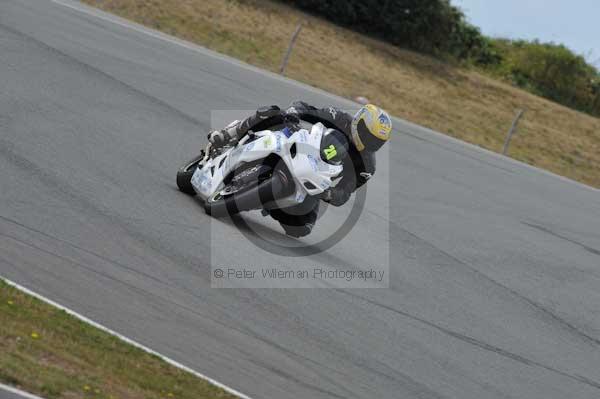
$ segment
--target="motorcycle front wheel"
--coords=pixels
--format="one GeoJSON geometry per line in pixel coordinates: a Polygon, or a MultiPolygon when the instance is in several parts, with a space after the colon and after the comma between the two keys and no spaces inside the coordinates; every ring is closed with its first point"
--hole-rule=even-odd
{"type": "Polygon", "coordinates": [[[187,194],[194,196],[196,193],[191,183],[192,177],[197,168],[199,163],[204,157],[204,151],[202,153],[185,164],[177,172],[177,185],[180,191],[187,194]]]}

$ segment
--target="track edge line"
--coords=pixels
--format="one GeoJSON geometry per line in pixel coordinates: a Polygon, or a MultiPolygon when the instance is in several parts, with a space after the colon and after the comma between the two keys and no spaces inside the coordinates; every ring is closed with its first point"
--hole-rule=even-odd
{"type": "MultiPolygon", "coordinates": [[[[37,299],[63,311],[79,320],[111,335],[130,345],[142,350],[147,353],[158,357],[167,363],[175,367],[187,372],[212,384],[241,399],[252,399],[252,398],[214,379],[209,377],[162,354],[117,332],[94,321],[85,316],[50,299],[27,288],[1,275],[0,278],[8,285],[36,298],[37,299]]],[[[39,399],[33,395],[32,398],[39,399]]]]}
{"type": "Polygon", "coordinates": [[[30,393],[14,387],[4,384],[0,383],[0,390],[3,390],[22,397],[26,399],[42,399],[41,397],[34,395],[30,393]]]}

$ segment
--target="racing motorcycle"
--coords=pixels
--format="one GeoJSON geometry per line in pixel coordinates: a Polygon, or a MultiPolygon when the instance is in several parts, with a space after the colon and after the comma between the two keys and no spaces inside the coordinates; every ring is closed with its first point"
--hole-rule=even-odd
{"type": "Polygon", "coordinates": [[[203,202],[206,213],[215,217],[221,217],[251,210],[263,210],[263,216],[271,209],[282,209],[303,203],[307,196],[317,197],[332,186],[337,178],[341,177],[343,167],[337,157],[331,156],[336,148],[325,148],[324,138],[330,131],[321,122],[307,127],[289,123],[280,130],[267,130],[259,132],[250,132],[237,142],[222,148],[213,148],[210,143],[201,153],[178,170],[177,175],[177,185],[182,192],[192,195],[198,195],[203,202]]]}

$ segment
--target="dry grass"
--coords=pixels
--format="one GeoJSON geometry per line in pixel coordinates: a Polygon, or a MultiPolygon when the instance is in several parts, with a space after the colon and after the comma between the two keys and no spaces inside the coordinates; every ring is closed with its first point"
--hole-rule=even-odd
{"type": "Polygon", "coordinates": [[[471,70],[452,65],[409,51],[400,49],[338,27],[271,0],[84,0],[85,2],[146,25],[203,45],[272,71],[277,70],[291,34],[299,20],[307,20],[289,64],[287,76],[350,98],[361,95],[386,108],[395,115],[494,151],[500,151],[507,131],[518,108],[528,109],[510,149],[511,157],[600,188],[600,120],[567,108],[520,90],[471,70]]]}
{"type": "Polygon", "coordinates": [[[59,398],[80,399],[176,399],[180,398],[199,399],[217,398],[234,399],[232,395],[188,373],[171,366],[157,357],[146,353],[70,316],[65,313],[11,287],[0,280],[0,382],[15,386],[49,399],[59,398]]]}

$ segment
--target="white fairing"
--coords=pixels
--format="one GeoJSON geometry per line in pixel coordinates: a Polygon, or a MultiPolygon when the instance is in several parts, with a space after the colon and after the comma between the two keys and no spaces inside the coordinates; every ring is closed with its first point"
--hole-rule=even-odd
{"type": "Polygon", "coordinates": [[[284,207],[295,205],[303,202],[307,195],[314,196],[322,193],[332,186],[332,179],[340,175],[343,169],[342,165],[332,165],[323,161],[320,155],[321,140],[328,130],[320,123],[316,123],[310,130],[302,129],[292,134],[288,139],[282,131],[263,131],[255,134],[258,138],[248,143],[249,136],[245,137],[235,146],[216,157],[207,161],[197,169],[192,178],[191,182],[198,195],[205,200],[223,189],[223,181],[238,165],[263,159],[272,154],[278,155],[286,164],[294,180],[296,188],[295,193],[277,202],[279,206],[284,207]],[[296,143],[296,156],[292,158],[290,148],[296,143]]]}

